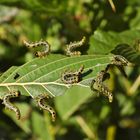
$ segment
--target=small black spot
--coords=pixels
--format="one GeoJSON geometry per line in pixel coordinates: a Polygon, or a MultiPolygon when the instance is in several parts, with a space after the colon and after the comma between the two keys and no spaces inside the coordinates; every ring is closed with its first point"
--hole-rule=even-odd
{"type": "Polygon", "coordinates": [[[39,57],[38,52],[35,52],[35,56],[38,57],[39,57]]]}
{"type": "Polygon", "coordinates": [[[20,76],[17,72],[14,77],[15,80],[20,76]]]}

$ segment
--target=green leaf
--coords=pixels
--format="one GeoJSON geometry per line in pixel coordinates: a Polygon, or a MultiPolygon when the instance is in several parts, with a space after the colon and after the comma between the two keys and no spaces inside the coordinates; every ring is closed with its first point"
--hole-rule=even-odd
{"type": "Polygon", "coordinates": [[[65,6],[67,5],[67,1],[47,1],[46,3],[46,0],[22,0],[22,2],[19,0],[12,0],[14,1],[8,0],[1,0],[0,3],[1,4],[11,6],[17,6],[18,4],[18,8],[21,8],[30,10],[36,12],[46,12],[50,14],[58,14],[63,11],[65,10],[65,6]]]}
{"type": "Polygon", "coordinates": [[[128,43],[126,44],[131,45],[133,44],[135,40],[139,39],[140,35],[140,30],[130,30],[119,33],[111,32],[106,32],[98,30],[96,31],[95,31],[93,35],[90,38],[90,47],[88,51],[91,54],[107,54],[111,52],[117,45],[123,43],[128,43]]]}
{"type": "Polygon", "coordinates": [[[37,112],[33,111],[35,112],[32,112],[32,119],[31,117],[32,121],[31,119],[32,125],[32,133],[37,136],[37,139],[44,140],[53,140],[54,138],[53,134],[53,130],[51,126],[51,124],[49,118],[45,117],[41,117],[43,116],[37,112]]]}
{"type": "Polygon", "coordinates": [[[65,120],[67,120],[74,112],[80,108],[82,104],[86,102],[90,97],[94,97],[96,96],[92,96],[96,94],[91,94],[92,92],[89,88],[79,87],[78,86],[76,87],[77,86],[73,87],[69,90],[66,92],[68,93],[62,96],[58,96],[60,97],[55,98],[55,103],[57,111],[62,119],[65,120]]]}
{"type": "Polygon", "coordinates": [[[42,94],[48,94],[52,97],[63,95],[71,86],[67,84],[64,84],[61,80],[61,74],[67,69],[71,69],[74,71],[79,69],[82,64],[85,68],[83,73],[82,74],[82,81],[74,85],[73,86],[77,85],[85,88],[90,86],[91,80],[95,77],[97,73],[106,67],[106,65],[110,63],[112,56],[113,55],[85,55],[78,57],[79,56],[73,57],[68,57],[61,55],[49,55],[48,57],[42,58],[37,58],[19,67],[12,67],[0,77],[0,82],[1,80],[0,87],[0,98],[3,98],[4,95],[11,91],[19,90],[20,91],[22,95],[30,96],[34,98],[39,95],[42,94]]]}

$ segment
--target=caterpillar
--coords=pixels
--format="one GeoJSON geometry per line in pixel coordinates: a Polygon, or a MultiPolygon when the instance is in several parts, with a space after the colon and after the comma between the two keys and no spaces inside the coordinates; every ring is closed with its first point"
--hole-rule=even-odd
{"type": "Polygon", "coordinates": [[[15,112],[16,114],[17,119],[19,120],[21,116],[20,114],[20,110],[14,105],[10,102],[11,97],[12,98],[15,98],[20,96],[20,92],[19,91],[15,91],[13,92],[12,92],[8,94],[6,94],[3,98],[3,104],[4,104],[6,108],[10,109],[10,110],[15,112]]]}
{"type": "Polygon", "coordinates": [[[81,74],[84,69],[84,67],[82,64],[80,68],[78,68],[80,69],[74,72],[66,70],[63,74],[62,72],[61,79],[65,84],[71,84],[78,83],[79,82],[81,78],[81,74]]]}
{"type": "Polygon", "coordinates": [[[32,42],[30,43],[24,40],[23,39],[23,43],[26,47],[31,48],[39,47],[40,46],[44,46],[45,48],[43,51],[39,51],[35,52],[35,56],[38,57],[42,57],[48,55],[50,51],[50,45],[47,41],[43,41],[35,42],[36,43],[32,42]]]}
{"type": "Polygon", "coordinates": [[[40,108],[46,110],[50,112],[52,117],[52,121],[55,121],[56,115],[55,111],[54,110],[51,106],[45,104],[44,101],[45,99],[49,99],[49,96],[45,94],[40,94],[42,95],[38,95],[36,98],[38,105],[40,108]]]}
{"type": "Polygon", "coordinates": [[[124,69],[124,66],[134,66],[134,64],[130,63],[126,58],[120,55],[116,55],[112,58],[114,59],[111,59],[111,63],[107,65],[106,70],[106,71],[110,69],[109,68],[113,65],[115,65],[120,71],[124,76],[125,77],[127,78],[127,75],[124,69]]]}
{"type": "Polygon", "coordinates": [[[108,97],[110,103],[111,102],[113,101],[113,97],[112,93],[108,88],[108,87],[103,84],[104,78],[106,74],[106,71],[104,70],[100,72],[95,79],[92,80],[90,87],[92,91],[95,91],[99,93],[100,94],[101,93],[106,96],[108,97]]]}
{"type": "Polygon", "coordinates": [[[20,76],[17,72],[14,77],[15,80],[20,76]]]}
{"type": "Polygon", "coordinates": [[[80,47],[85,43],[86,37],[84,36],[81,41],[75,42],[77,41],[73,42],[70,42],[70,44],[68,44],[66,49],[65,52],[66,50],[66,55],[69,56],[76,56],[77,54],[77,56],[81,55],[81,52],[79,51],[74,51],[75,48],[80,47]]]}
{"type": "Polygon", "coordinates": [[[119,66],[128,66],[130,63],[127,59],[120,55],[115,55],[111,61],[111,65],[112,64],[119,66]]]}

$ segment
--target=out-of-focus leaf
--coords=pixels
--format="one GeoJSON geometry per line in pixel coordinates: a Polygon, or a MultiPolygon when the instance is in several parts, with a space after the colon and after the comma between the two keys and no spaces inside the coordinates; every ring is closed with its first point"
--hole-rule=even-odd
{"type": "Polygon", "coordinates": [[[130,115],[134,113],[135,111],[134,102],[132,100],[128,99],[123,95],[121,94],[119,94],[116,96],[120,107],[121,108],[120,113],[121,116],[130,115]]]}
{"type": "Polygon", "coordinates": [[[45,117],[41,117],[43,116],[37,112],[33,112],[32,115],[32,130],[33,128],[32,132],[34,136],[38,139],[43,140],[54,140],[52,133],[53,132],[49,132],[53,129],[49,129],[51,128],[49,120],[45,119],[45,117]]]}
{"type": "Polygon", "coordinates": [[[140,38],[140,30],[130,30],[119,33],[111,32],[106,32],[98,30],[94,32],[94,33],[90,38],[90,46],[88,52],[91,54],[107,54],[111,52],[118,44],[122,43],[126,43],[130,45],[131,45],[135,42],[133,41],[140,38]]]}
{"type": "Polygon", "coordinates": [[[74,112],[80,108],[82,104],[86,102],[89,98],[93,96],[94,97],[91,90],[87,88],[79,87],[75,87],[77,86],[73,87],[67,92],[68,93],[62,96],[58,96],[60,97],[55,98],[55,103],[57,110],[59,114],[62,119],[67,120],[74,112]]]}
{"type": "Polygon", "coordinates": [[[130,24],[131,29],[140,29],[140,21],[139,23],[140,19],[140,9],[138,7],[137,9],[137,13],[135,17],[135,18],[132,19],[129,24],[130,24]]]}
{"type": "Polygon", "coordinates": [[[16,8],[11,8],[3,6],[0,5],[0,24],[11,20],[17,15],[18,11],[18,9],[16,8]],[[9,13],[9,11],[10,11],[10,12],[9,13]]]}
{"type": "Polygon", "coordinates": [[[59,1],[55,0],[51,1],[41,0],[22,0],[22,2],[19,0],[1,0],[0,3],[1,4],[7,5],[10,6],[17,6],[17,4],[19,8],[22,8],[37,12],[46,12],[50,14],[61,14],[59,13],[65,10],[65,7],[67,3],[67,1],[59,1]]]}

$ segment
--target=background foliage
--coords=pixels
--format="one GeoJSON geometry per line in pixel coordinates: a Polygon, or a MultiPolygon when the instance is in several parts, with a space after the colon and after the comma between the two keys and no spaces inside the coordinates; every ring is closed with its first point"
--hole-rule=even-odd
{"type": "Polygon", "coordinates": [[[31,140],[69,140],[73,139],[78,140],[117,140],[119,139],[136,140],[140,138],[140,120],[139,116],[140,96],[140,89],[139,85],[140,81],[140,70],[139,66],[140,60],[140,49],[139,44],[135,45],[135,43],[140,37],[140,0],[119,0],[113,1],[117,12],[113,12],[109,3],[107,0],[36,0],[0,0],[0,69],[1,73],[5,71],[13,65],[19,66],[35,58],[23,45],[22,40],[24,39],[33,41],[37,41],[41,39],[47,40],[52,46],[51,54],[64,54],[65,44],[75,40],[80,40],[83,36],[87,37],[86,45],[81,50],[83,54],[107,54],[112,53],[124,55],[128,59],[136,64],[135,68],[129,67],[125,68],[128,78],[126,78],[115,68],[110,69],[111,77],[108,84],[113,91],[114,97],[113,103],[109,103],[107,99],[103,97],[96,98],[96,94],[93,94],[89,89],[72,87],[65,95],[52,99],[52,104],[57,112],[57,118],[55,123],[51,123],[50,115],[46,112],[40,111],[30,97],[23,96],[15,102],[19,107],[23,116],[21,121],[17,121],[14,114],[7,110],[5,110],[3,105],[0,106],[0,139],[6,140],[15,139],[20,140],[24,139],[31,140]],[[121,43],[121,47],[116,46],[121,43]]]}

